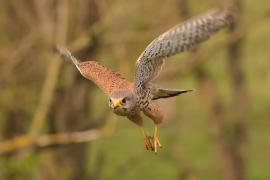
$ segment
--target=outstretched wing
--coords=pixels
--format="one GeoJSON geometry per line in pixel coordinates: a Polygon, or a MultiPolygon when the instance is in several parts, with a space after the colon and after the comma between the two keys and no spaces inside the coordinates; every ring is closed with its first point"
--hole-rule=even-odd
{"type": "Polygon", "coordinates": [[[90,61],[80,62],[73,56],[71,54],[67,49],[63,48],[58,48],[60,54],[64,56],[65,58],[70,60],[75,64],[77,68],[84,77],[92,81],[102,90],[109,96],[111,96],[111,93],[118,90],[123,89],[128,89],[132,90],[132,84],[121,76],[120,73],[114,71],[94,61],[90,61]]]}
{"type": "Polygon", "coordinates": [[[222,8],[213,10],[205,14],[184,22],[174,27],[166,32],[162,34],[150,43],[138,59],[136,63],[135,80],[135,90],[138,95],[143,94],[146,86],[147,88],[147,83],[154,79],[160,71],[166,57],[168,57],[184,51],[203,41],[207,40],[212,34],[220,29],[226,25],[229,24],[232,19],[232,15],[230,14],[228,10],[222,8]]]}

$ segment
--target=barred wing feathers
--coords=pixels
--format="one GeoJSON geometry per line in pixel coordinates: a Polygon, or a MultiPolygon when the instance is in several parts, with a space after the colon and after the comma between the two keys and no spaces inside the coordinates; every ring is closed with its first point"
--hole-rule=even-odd
{"type": "Polygon", "coordinates": [[[191,48],[203,41],[207,40],[210,36],[223,27],[229,24],[233,17],[231,13],[227,9],[221,8],[219,9],[215,9],[205,14],[192,19],[186,21],[170,29],[161,35],[151,42],[140,56],[136,62],[135,81],[135,90],[137,94],[144,94],[144,90],[147,85],[147,83],[154,79],[160,71],[165,59],[178,53],[182,52],[191,48]]]}

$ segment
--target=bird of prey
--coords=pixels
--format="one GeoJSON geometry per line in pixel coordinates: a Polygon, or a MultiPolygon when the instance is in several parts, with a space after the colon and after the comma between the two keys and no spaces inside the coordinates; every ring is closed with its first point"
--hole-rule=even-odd
{"type": "Polygon", "coordinates": [[[229,10],[222,8],[217,8],[197,17],[186,21],[170,29],[156,38],[149,44],[136,61],[135,77],[134,82],[130,82],[121,76],[120,73],[114,71],[102,65],[95,61],[81,61],[76,58],[65,48],[57,48],[63,57],[72,61],[83,76],[97,84],[97,85],[108,97],[108,103],[111,110],[116,114],[121,116],[125,116],[140,127],[143,137],[146,149],[150,151],[157,152],[157,148],[162,147],[157,136],[158,125],[163,121],[163,114],[157,100],[161,98],[167,98],[172,97],[191,91],[187,89],[171,89],[163,88],[151,82],[159,73],[165,60],[171,56],[189,49],[206,40],[213,34],[223,27],[229,24],[232,20],[232,16],[229,10]],[[148,136],[143,126],[143,120],[140,114],[142,112],[154,121],[154,130],[152,136],[148,136]]]}

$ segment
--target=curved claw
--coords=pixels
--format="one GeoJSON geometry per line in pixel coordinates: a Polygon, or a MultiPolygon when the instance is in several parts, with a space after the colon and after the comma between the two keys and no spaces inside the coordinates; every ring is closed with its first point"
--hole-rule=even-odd
{"type": "Polygon", "coordinates": [[[146,136],[144,139],[144,143],[147,150],[153,151],[154,147],[152,145],[152,137],[150,136],[146,136]]]}
{"type": "Polygon", "coordinates": [[[150,136],[147,136],[147,150],[152,150],[153,147],[152,146],[151,140],[150,136]]]}
{"type": "Polygon", "coordinates": [[[141,127],[141,131],[144,139],[145,148],[150,151],[153,151],[154,149],[153,145],[152,144],[152,137],[151,136],[147,136],[147,135],[143,127],[141,127]]]}
{"type": "Polygon", "coordinates": [[[144,139],[145,148],[150,151],[152,151],[156,153],[157,153],[157,148],[162,148],[162,145],[161,145],[159,140],[157,136],[157,128],[155,125],[154,135],[152,136],[147,136],[145,130],[142,128],[141,128],[144,139]]]}
{"type": "Polygon", "coordinates": [[[162,148],[162,146],[158,138],[159,137],[150,136],[152,137],[148,139],[151,139],[151,150],[155,152],[156,153],[157,153],[157,149],[160,148],[162,148]]]}

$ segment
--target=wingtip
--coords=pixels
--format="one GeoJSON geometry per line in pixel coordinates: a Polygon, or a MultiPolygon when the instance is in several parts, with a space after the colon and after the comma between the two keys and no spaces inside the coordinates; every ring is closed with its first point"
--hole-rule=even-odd
{"type": "Polygon", "coordinates": [[[218,10],[217,15],[219,16],[227,22],[227,24],[232,24],[230,23],[234,22],[237,17],[236,16],[236,11],[237,11],[236,7],[235,7],[231,5],[223,5],[225,6],[221,6],[218,10]]]}
{"type": "Polygon", "coordinates": [[[77,64],[80,62],[73,56],[72,56],[71,52],[65,48],[57,45],[56,48],[60,54],[60,55],[66,59],[71,60],[77,67],[77,64]]]}
{"type": "Polygon", "coordinates": [[[71,55],[70,51],[69,51],[65,48],[60,46],[56,46],[57,51],[59,52],[61,56],[68,57],[72,56],[71,55]]]}
{"type": "Polygon", "coordinates": [[[62,56],[63,50],[64,48],[58,45],[55,47],[56,51],[58,51],[62,56]]]}

